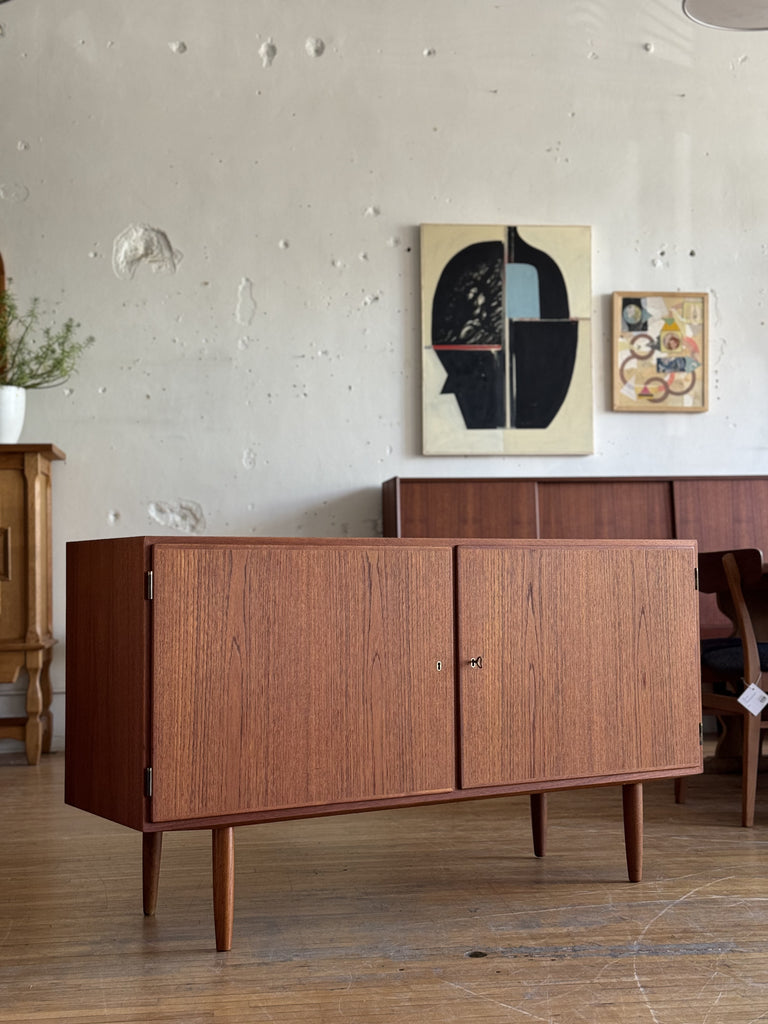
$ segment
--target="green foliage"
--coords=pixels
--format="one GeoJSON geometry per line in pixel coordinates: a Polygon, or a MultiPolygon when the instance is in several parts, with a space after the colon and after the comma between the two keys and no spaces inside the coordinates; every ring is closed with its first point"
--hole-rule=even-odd
{"type": "Polygon", "coordinates": [[[90,336],[81,340],[75,336],[81,325],[70,318],[60,326],[42,326],[39,300],[35,297],[25,313],[20,313],[12,295],[6,291],[0,295],[0,384],[32,389],[53,387],[64,383],[76,369],[80,356],[95,340],[90,336]]]}

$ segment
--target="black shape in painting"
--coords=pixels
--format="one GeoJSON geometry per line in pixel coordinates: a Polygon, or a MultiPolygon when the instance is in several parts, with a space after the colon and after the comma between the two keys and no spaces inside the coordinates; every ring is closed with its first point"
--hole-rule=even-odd
{"type": "Polygon", "coordinates": [[[572,380],[578,343],[578,321],[570,318],[567,288],[561,269],[552,257],[524,241],[515,227],[508,228],[506,261],[534,267],[539,317],[509,318],[509,366],[504,355],[504,322],[506,314],[506,270],[504,246],[500,241],[476,242],[462,249],[445,265],[435,291],[432,308],[432,345],[447,374],[441,393],[454,394],[468,430],[504,428],[543,429],[549,426],[564,402],[572,380]]]}

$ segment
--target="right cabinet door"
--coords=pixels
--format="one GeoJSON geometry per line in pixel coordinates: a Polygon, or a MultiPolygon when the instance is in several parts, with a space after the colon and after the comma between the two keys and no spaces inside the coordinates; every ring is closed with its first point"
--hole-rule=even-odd
{"type": "Polygon", "coordinates": [[[503,547],[461,545],[457,554],[461,783],[464,788],[601,778],[607,781],[646,772],[655,774],[700,765],[700,698],[697,603],[694,580],[696,556],[694,544],[635,542],[514,543],[503,547]]]}

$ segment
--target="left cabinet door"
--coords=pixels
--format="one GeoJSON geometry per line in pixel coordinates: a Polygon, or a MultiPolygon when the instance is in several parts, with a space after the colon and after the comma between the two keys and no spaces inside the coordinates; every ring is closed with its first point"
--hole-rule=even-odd
{"type": "Polygon", "coordinates": [[[154,545],[152,748],[153,782],[152,817],[156,822],[391,798],[408,794],[449,791],[455,788],[452,551],[447,547],[255,542],[251,544],[154,545]]]}

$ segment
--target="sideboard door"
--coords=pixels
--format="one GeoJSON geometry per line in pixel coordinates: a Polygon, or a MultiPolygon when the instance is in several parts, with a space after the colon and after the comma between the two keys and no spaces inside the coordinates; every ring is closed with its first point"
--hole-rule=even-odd
{"type": "Polygon", "coordinates": [[[455,788],[455,710],[452,552],[448,546],[390,548],[360,545],[264,542],[251,544],[154,545],[152,752],[153,783],[152,816],[156,822],[449,791],[455,788]]]}
{"type": "Polygon", "coordinates": [[[505,548],[460,546],[457,565],[462,787],[598,778],[618,781],[632,773],[675,771],[700,765],[700,699],[697,596],[694,588],[695,544],[639,542],[521,543],[505,548]]]}

